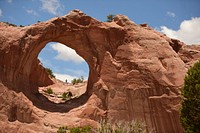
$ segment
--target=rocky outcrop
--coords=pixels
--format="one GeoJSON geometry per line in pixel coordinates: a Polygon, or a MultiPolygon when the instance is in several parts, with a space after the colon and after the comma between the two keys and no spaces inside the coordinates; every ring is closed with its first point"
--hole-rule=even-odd
{"type": "MultiPolygon", "coordinates": [[[[183,84],[183,80],[187,70],[187,64],[191,60],[198,60],[199,56],[193,57],[193,52],[188,53],[188,49],[185,49],[186,45],[177,40],[168,38],[168,37],[150,28],[147,24],[137,25],[125,16],[121,15],[117,15],[112,22],[100,22],[86,15],[82,12],[78,10],[74,10],[65,16],[54,18],[46,22],[42,22],[26,27],[15,27],[9,26],[0,22],[0,80],[5,86],[18,92],[23,92],[36,106],[38,101],[36,96],[38,92],[38,87],[53,84],[53,82],[48,76],[44,69],[37,58],[40,52],[48,42],[59,42],[75,50],[88,64],[90,70],[89,74],[87,90],[86,92],[88,99],[82,111],[78,116],[84,118],[95,120],[105,117],[114,122],[118,120],[123,120],[130,121],[135,119],[144,121],[147,126],[147,132],[155,131],[154,132],[170,133],[183,132],[179,120],[178,110],[180,106],[180,89],[183,84]]],[[[17,115],[18,107],[7,104],[10,108],[12,117],[8,116],[8,119],[17,119],[20,121],[31,123],[37,116],[27,113],[26,119],[17,115]]],[[[31,108],[25,110],[31,112],[31,108]]],[[[200,51],[196,50],[197,54],[200,51]]],[[[189,51],[196,51],[194,49],[189,51]]]]}
{"type": "Polygon", "coordinates": [[[200,58],[200,45],[184,45],[179,51],[178,53],[180,57],[184,62],[185,63],[187,68],[189,68],[195,64],[193,63],[196,63],[200,58]]]}

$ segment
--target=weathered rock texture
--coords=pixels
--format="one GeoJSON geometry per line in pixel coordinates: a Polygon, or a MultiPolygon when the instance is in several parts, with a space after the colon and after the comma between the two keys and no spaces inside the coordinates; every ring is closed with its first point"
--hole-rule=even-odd
{"type": "MultiPolygon", "coordinates": [[[[125,16],[121,15],[117,15],[112,22],[100,22],[86,15],[80,11],[74,10],[65,16],[54,18],[46,22],[41,22],[30,26],[22,27],[12,27],[0,22],[0,81],[2,82],[0,102],[1,121],[13,121],[18,120],[19,122],[32,123],[40,119],[34,111],[29,100],[23,97],[19,100],[12,99],[12,97],[20,98],[19,91],[24,94],[36,105],[40,104],[40,100],[37,99],[38,87],[53,84],[53,82],[48,76],[37,57],[40,52],[48,42],[59,42],[75,50],[88,64],[90,70],[86,94],[88,99],[86,103],[89,106],[84,106],[78,116],[80,118],[85,118],[93,120],[97,120],[104,116],[114,122],[120,120],[130,121],[135,119],[144,121],[146,123],[148,132],[154,131],[161,133],[172,133],[183,132],[179,120],[178,110],[180,106],[180,88],[183,84],[183,80],[188,67],[200,58],[200,46],[194,46],[190,48],[178,40],[172,39],[152,29],[145,24],[137,25],[125,16]],[[5,96],[9,96],[6,103],[5,96]],[[13,95],[17,92],[17,96],[13,95]]],[[[48,108],[48,106],[43,106],[43,109],[48,108]]],[[[43,101],[42,105],[46,105],[43,101]]]]}

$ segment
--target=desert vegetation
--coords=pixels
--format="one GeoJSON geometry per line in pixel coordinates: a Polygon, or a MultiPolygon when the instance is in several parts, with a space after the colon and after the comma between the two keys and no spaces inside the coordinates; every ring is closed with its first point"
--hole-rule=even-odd
{"type": "Polygon", "coordinates": [[[92,128],[89,126],[79,127],[75,127],[69,128],[65,126],[59,127],[59,130],[58,128],[57,133],[146,133],[146,128],[143,122],[139,121],[125,122],[118,122],[114,124],[113,125],[105,120],[102,120],[100,123],[100,124],[99,128],[92,128]]]}
{"type": "Polygon", "coordinates": [[[17,25],[15,24],[13,24],[9,22],[2,22],[10,26],[17,27],[17,25]]]}
{"type": "Polygon", "coordinates": [[[68,92],[64,92],[62,95],[62,100],[70,100],[72,96],[73,96],[71,92],[70,91],[68,92]]]}
{"type": "Polygon", "coordinates": [[[82,76],[79,78],[75,78],[70,82],[74,85],[79,83],[83,83],[84,79],[84,77],[82,76]]]}
{"type": "Polygon", "coordinates": [[[53,90],[50,88],[45,88],[47,89],[43,91],[48,94],[53,94],[53,90]]]}
{"type": "Polygon", "coordinates": [[[90,133],[92,130],[93,129],[89,126],[79,127],[75,127],[69,128],[66,126],[61,126],[63,127],[59,127],[59,130],[58,128],[57,133],[90,133]]]}
{"type": "Polygon", "coordinates": [[[107,16],[107,22],[112,22],[113,18],[114,20],[115,15],[111,14],[107,16]]]}
{"type": "Polygon", "coordinates": [[[45,68],[46,71],[51,78],[55,78],[55,76],[50,68],[45,68]]]}
{"type": "Polygon", "coordinates": [[[198,61],[194,66],[189,69],[186,76],[184,80],[184,86],[181,92],[182,98],[182,107],[180,113],[181,122],[184,129],[186,133],[199,133],[200,131],[200,61],[198,61]]]}

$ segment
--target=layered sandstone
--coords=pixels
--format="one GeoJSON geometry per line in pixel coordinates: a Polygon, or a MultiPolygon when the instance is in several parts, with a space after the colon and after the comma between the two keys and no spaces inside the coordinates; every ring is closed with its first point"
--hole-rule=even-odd
{"type": "MultiPolygon", "coordinates": [[[[42,109],[43,110],[65,112],[67,116],[76,116],[76,120],[70,122],[73,123],[87,123],[91,124],[102,118],[107,118],[114,122],[120,120],[130,121],[133,120],[141,120],[145,122],[148,132],[152,131],[165,133],[182,132],[182,129],[179,120],[178,110],[180,106],[180,89],[183,84],[183,80],[188,67],[197,60],[199,59],[199,49],[195,48],[190,49],[181,42],[175,39],[171,39],[164,35],[155,31],[146,24],[138,25],[131,21],[125,16],[121,15],[117,15],[112,22],[100,22],[86,15],[79,10],[75,10],[62,17],[57,17],[45,22],[41,22],[30,26],[22,27],[15,27],[9,26],[0,22],[0,64],[1,98],[2,103],[0,107],[1,116],[1,121],[9,123],[18,120],[19,122],[32,123],[42,122],[43,117],[39,115],[36,110],[42,109]],[[87,91],[83,98],[84,103],[77,99],[72,102],[71,106],[62,107],[64,110],[55,109],[61,106],[43,101],[38,97],[38,87],[53,84],[53,82],[48,76],[40,62],[37,58],[40,52],[48,42],[59,42],[75,50],[88,64],[90,71],[88,81],[87,91]],[[15,100],[14,104],[12,97],[21,98],[21,100],[15,100]],[[10,96],[10,100],[4,98],[10,96]],[[81,104],[74,104],[79,101],[81,104]],[[11,113],[6,113],[10,111],[11,109],[11,113]],[[22,102],[24,106],[21,106],[22,102]]],[[[45,131],[46,129],[36,124],[35,126],[39,126],[38,130],[45,131]]],[[[50,117],[44,117],[46,119],[50,117]]]]}

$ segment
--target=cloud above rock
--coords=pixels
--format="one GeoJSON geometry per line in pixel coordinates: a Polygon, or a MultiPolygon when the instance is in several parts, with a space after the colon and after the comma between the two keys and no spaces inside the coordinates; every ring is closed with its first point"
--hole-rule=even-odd
{"type": "Polygon", "coordinates": [[[169,28],[165,26],[161,26],[160,29],[161,32],[165,34],[171,38],[179,39],[180,40],[186,43],[187,44],[200,44],[200,17],[197,17],[193,18],[189,19],[191,20],[186,20],[182,21],[178,30],[174,30],[169,28]]]}
{"type": "Polygon", "coordinates": [[[60,8],[62,7],[58,0],[40,0],[42,3],[42,8],[43,10],[48,12],[49,13],[54,14],[52,15],[57,15],[60,13],[58,13],[60,8]]]}

